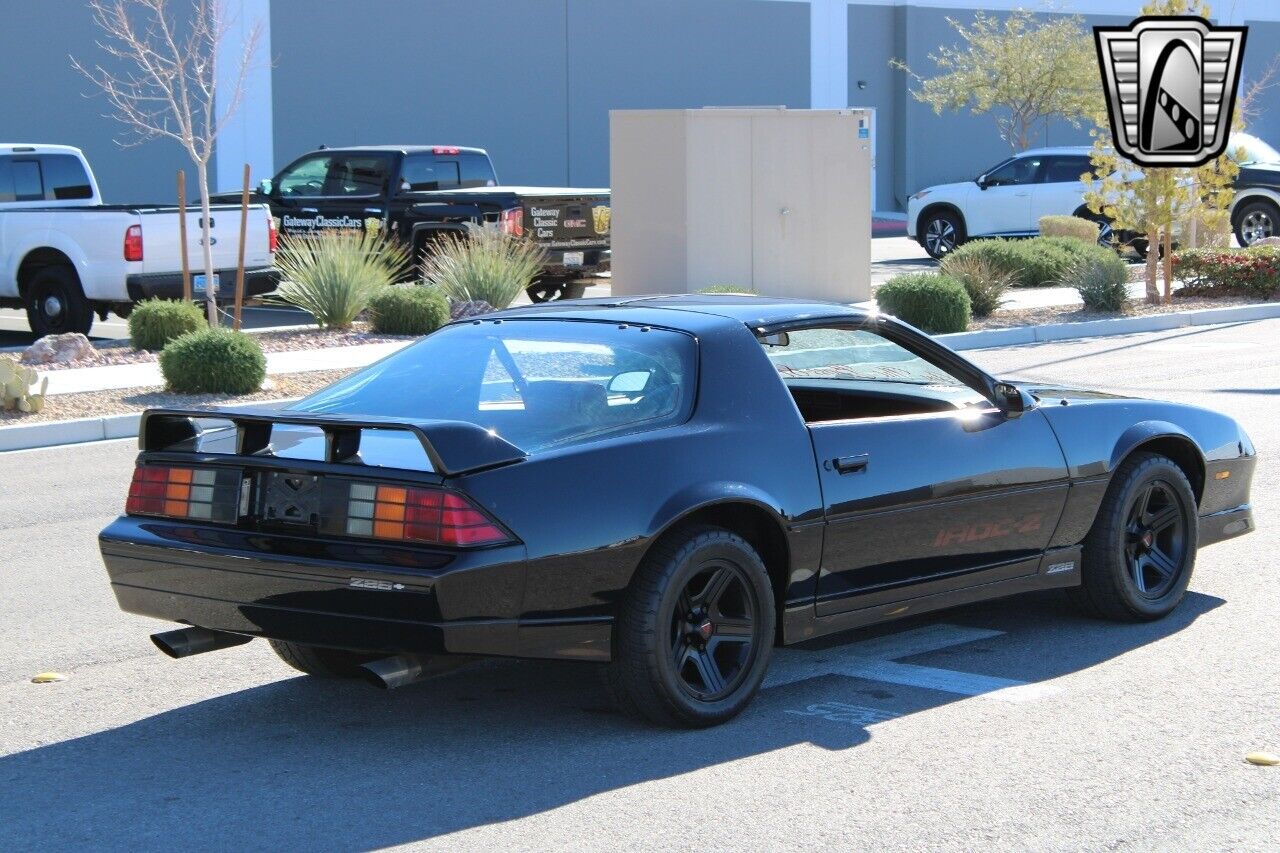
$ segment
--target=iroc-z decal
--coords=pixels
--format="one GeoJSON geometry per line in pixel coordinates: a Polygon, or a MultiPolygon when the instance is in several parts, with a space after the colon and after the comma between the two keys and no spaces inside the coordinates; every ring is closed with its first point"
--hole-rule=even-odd
{"type": "Polygon", "coordinates": [[[1035,513],[1022,516],[1012,517],[945,528],[938,531],[933,543],[935,547],[940,547],[977,542],[1011,535],[1015,533],[1024,534],[1036,532],[1043,527],[1043,513],[1035,513]]]}

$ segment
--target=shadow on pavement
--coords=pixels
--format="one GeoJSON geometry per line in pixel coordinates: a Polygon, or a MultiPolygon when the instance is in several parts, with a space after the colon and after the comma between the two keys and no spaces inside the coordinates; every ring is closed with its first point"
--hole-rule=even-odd
{"type": "MultiPolygon", "coordinates": [[[[836,751],[855,748],[872,737],[866,726],[812,712],[833,699],[889,718],[929,710],[963,698],[955,694],[841,676],[823,676],[764,690],[744,715],[719,729],[668,732],[608,712],[589,669],[579,664],[493,662],[387,694],[360,685],[293,678],[183,706],[118,728],[0,758],[0,849],[30,846],[369,849],[426,839],[473,827],[541,813],[591,796],[805,743],[836,751]]],[[[1035,595],[951,611],[940,619],[915,619],[801,646],[816,656],[839,657],[846,643],[942,621],[1006,632],[981,642],[929,653],[932,664],[1035,683],[1083,670],[1179,631],[1224,601],[1192,592],[1174,615],[1158,622],[1134,625],[1096,622],[1075,615],[1057,595],[1035,595]]]]}

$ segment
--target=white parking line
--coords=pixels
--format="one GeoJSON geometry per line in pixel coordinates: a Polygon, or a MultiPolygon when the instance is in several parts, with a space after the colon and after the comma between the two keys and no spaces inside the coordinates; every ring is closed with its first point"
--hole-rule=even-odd
{"type": "Polygon", "coordinates": [[[1055,687],[996,677],[896,662],[899,659],[1003,635],[1006,632],[944,624],[935,624],[825,650],[777,649],[763,688],[767,689],[827,675],[839,675],[923,688],[967,696],[990,698],[1016,702],[1029,701],[1059,692],[1055,687]]]}

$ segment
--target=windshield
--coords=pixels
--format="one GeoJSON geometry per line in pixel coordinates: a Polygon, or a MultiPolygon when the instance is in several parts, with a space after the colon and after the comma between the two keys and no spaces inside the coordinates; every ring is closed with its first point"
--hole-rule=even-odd
{"type": "Polygon", "coordinates": [[[375,415],[410,420],[442,419],[464,421],[489,429],[526,452],[681,422],[688,416],[694,396],[696,352],[694,338],[683,333],[622,324],[583,321],[506,319],[448,326],[417,343],[289,407],[296,410],[318,413],[375,415]]]}
{"type": "Polygon", "coordinates": [[[1280,152],[1261,139],[1248,134],[1233,134],[1230,139],[1229,152],[1234,160],[1239,164],[1258,163],[1280,163],[1280,152]]]}

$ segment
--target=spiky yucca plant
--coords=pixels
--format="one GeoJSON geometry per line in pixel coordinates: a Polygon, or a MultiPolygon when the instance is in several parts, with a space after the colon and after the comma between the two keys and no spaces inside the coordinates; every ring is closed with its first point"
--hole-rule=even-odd
{"type": "Polygon", "coordinates": [[[372,296],[381,289],[404,278],[410,267],[410,250],[402,243],[379,232],[353,231],[328,231],[315,235],[293,236],[283,240],[275,261],[283,278],[272,300],[286,303],[310,312],[321,328],[346,329],[367,306],[372,296]]]}
{"type": "Polygon", "coordinates": [[[472,227],[463,236],[446,238],[434,247],[434,253],[423,262],[423,276],[428,285],[437,287],[454,302],[483,301],[497,309],[505,308],[532,283],[545,262],[546,254],[542,248],[528,240],[510,235],[495,228],[472,227]]]}

